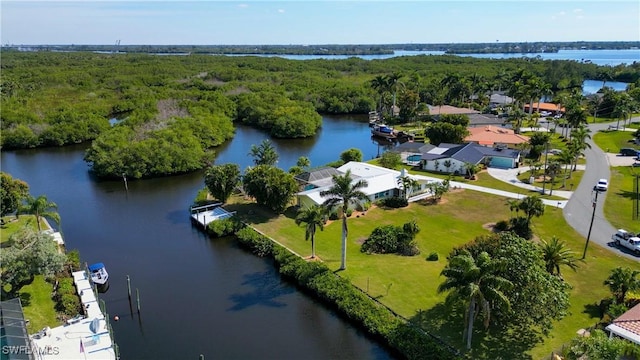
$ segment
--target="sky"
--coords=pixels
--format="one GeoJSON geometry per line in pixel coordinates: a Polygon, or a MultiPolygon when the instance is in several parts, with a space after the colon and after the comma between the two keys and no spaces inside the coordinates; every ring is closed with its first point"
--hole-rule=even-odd
{"type": "Polygon", "coordinates": [[[640,41],[640,0],[563,1],[535,0],[486,1],[482,0],[362,1],[180,1],[151,0],[135,1],[96,1],[88,0],[62,1],[0,0],[1,44],[28,45],[81,44],[114,44],[119,40],[122,45],[271,45],[450,43],[600,41],[640,41]]]}

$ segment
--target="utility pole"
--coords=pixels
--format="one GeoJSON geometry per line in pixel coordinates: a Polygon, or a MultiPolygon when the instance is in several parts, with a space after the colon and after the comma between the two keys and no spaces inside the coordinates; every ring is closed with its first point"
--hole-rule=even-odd
{"type": "Polygon", "coordinates": [[[545,193],[546,177],[547,166],[548,158],[549,145],[549,141],[548,138],[546,142],[545,155],[545,160],[543,172],[543,182],[542,195],[546,194],[545,193]]]}
{"type": "Polygon", "coordinates": [[[593,209],[592,214],[590,225],[587,236],[582,258],[583,260],[586,258],[586,254],[589,242],[592,229],[595,216],[596,208],[599,191],[597,190],[592,191],[595,193],[594,197],[592,201],[592,205],[593,209]]]}

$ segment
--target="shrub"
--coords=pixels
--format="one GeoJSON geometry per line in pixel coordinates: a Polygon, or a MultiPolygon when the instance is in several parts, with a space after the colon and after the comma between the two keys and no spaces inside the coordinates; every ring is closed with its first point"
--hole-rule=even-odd
{"type": "Polygon", "coordinates": [[[346,215],[348,217],[350,217],[352,215],[353,211],[353,209],[349,208],[348,210],[347,208],[346,215]]]}
{"type": "Polygon", "coordinates": [[[76,248],[72,250],[67,252],[67,260],[66,264],[68,268],[70,266],[72,271],[76,271],[80,270],[80,257],[79,252],[76,248]]]}
{"type": "Polygon", "coordinates": [[[437,252],[433,251],[427,256],[426,260],[429,261],[437,261],[439,260],[439,256],[437,252]]]}
{"type": "Polygon", "coordinates": [[[356,207],[357,210],[360,211],[364,212],[370,209],[371,205],[371,202],[367,200],[361,203],[358,203],[356,207]]]}
{"type": "Polygon", "coordinates": [[[71,316],[77,315],[80,311],[80,301],[78,297],[74,294],[65,294],[61,296],[59,303],[57,303],[56,308],[57,310],[62,312],[66,315],[71,316]]]}
{"type": "Polygon", "coordinates": [[[233,217],[210,222],[207,226],[207,233],[215,237],[219,237],[228,236],[233,234],[243,227],[243,224],[237,219],[233,217]]]}
{"type": "Polygon", "coordinates": [[[208,197],[209,192],[207,188],[203,188],[198,191],[194,200],[194,204],[197,205],[204,205],[208,203],[209,202],[208,197]]]}
{"type": "Polygon", "coordinates": [[[499,232],[501,232],[509,230],[509,222],[505,220],[501,220],[496,223],[494,227],[494,231],[499,232]]]}
{"type": "Polygon", "coordinates": [[[393,208],[397,208],[404,207],[408,206],[408,202],[407,199],[400,197],[388,197],[390,198],[385,198],[381,200],[381,204],[386,207],[393,208]]]}
{"type": "Polygon", "coordinates": [[[338,220],[339,218],[337,210],[332,210],[329,215],[329,220],[338,220]]]}
{"type": "Polygon", "coordinates": [[[271,255],[273,248],[273,242],[269,239],[262,235],[258,233],[253,229],[249,227],[245,227],[236,232],[236,236],[240,244],[249,249],[253,253],[258,256],[263,257],[271,255]]]}
{"type": "Polygon", "coordinates": [[[510,230],[514,232],[518,236],[528,240],[532,238],[533,234],[531,229],[525,217],[517,217],[510,220],[510,230]]]}
{"type": "Polygon", "coordinates": [[[406,256],[413,256],[419,254],[420,252],[414,240],[415,236],[419,230],[413,221],[402,226],[386,225],[374,229],[369,238],[365,240],[361,247],[361,252],[385,254],[386,253],[395,253],[406,256]]]}

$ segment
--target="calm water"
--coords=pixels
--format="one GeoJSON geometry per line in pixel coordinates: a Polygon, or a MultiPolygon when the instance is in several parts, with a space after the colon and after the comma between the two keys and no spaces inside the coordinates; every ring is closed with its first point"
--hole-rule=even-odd
{"type": "MultiPolygon", "coordinates": [[[[123,359],[197,359],[200,353],[207,359],[389,359],[392,355],[330,311],[280,279],[270,262],[245,252],[228,239],[209,240],[189,222],[187,207],[203,184],[202,173],[156,179],[129,182],[129,192],[125,192],[122,182],[99,182],[90,178],[83,160],[83,145],[68,148],[6,152],[1,153],[2,170],[28,182],[33,196],[43,194],[58,204],[63,223],[61,227],[68,249],[80,249],[83,261],[105,263],[110,274],[110,290],[103,296],[110,316],[119,315],[120,322],[112,322],[123,359]],[[142,317],[131,316],[126,287],[126,275],[130,275],[133,292],[140,290],[142,317]]],[[[281,156],[280,166],[287,167],[294,164],[298,156],[305,155],[318,165],[335,160],[345,147],[360,147],[369,158],[377,152],[377,145],[370,140],[367,122],[325,117],[323,131],[313,139],[287,142],[275,141],[281,156]]],[[[266,135],[250,128],[239,127],[235,139],[220,149],[217,162],[236,162],[245,167],[251,162],[247,154],[251,144],[260,142],[266,135]]]]}
{"type": "MultiPolygon", "coordinates": [[[[525,57],[534,58],[538,57],[544,60],[570,60],[582,62],[589,61],[598,65],[606,65],[613,66],[623,64],[631,64],[640,60],[640,49],[632,50],[560,50],[556,53],[532,53],[528,54],[512,53],[478,54],[463,54],[458,56],[495,59],[518,58],[525,57]]],[[[377,55],[367,55],[355,56],[367,60],[384,59],[400,56],[431,55],[444,55],[444,51],[405,51],[397,50],[393,54],[377,55]]],[[[257,56],[272,57],[277,56],[289,59],[296,60],[327,59],[345,59],[354,56],[338,55],[253,55],[257,56]]]]}

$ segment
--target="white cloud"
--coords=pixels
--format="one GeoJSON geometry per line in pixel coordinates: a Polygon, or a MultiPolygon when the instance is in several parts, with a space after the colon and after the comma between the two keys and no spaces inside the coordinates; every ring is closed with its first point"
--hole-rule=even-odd
{"type": "Polygon", "coordinates": [[[277,12],[280,13],[285,13],[285,10],[283,9],[278,9],[277,12]]]}
{"type": "Polygon", "coordinates": [[[247,4],[243,4],[245,3],[237,5],[237,7],[242,8],[247,8],[250,6],[247,4]]]}

